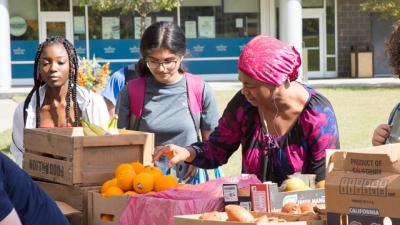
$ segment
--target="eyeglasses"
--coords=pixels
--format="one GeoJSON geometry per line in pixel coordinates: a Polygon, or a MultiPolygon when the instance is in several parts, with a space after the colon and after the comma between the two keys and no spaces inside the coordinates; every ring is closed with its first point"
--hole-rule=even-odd
{"type": "Polygon", "coordinates": [[[179,59],[175,60],[161,62],[149,60],[146,61],[148,68],[153,69],[157,69],[161,66],[166,70],[174,70],[176,68],[178,60],[179,59]]]}

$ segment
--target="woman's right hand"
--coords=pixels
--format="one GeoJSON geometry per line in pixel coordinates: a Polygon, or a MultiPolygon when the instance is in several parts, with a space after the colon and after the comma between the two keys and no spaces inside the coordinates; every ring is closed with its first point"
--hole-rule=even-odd
{"type": "Polygon", "coordinates": [[[166,144],[168,145],[161,146],[157,146],[155,149],[153,156],[153,162],[158,162],[160,158],[163,154],[164,155],[170,159],[168,163],[169,168],[173,167],[177,163],[186,161],[187,162],[192,162],[195,157],[195,151],[191,147],[185,148],[172,144],[166,144]]]}
{"type": "Polygon", "coordinates": [[[386,124],[380,124],[374,131],[372,139],[372,145],[375,146],[381,145],[385,144],[387,138],[389,137],[391,128],[390,125],[386,124]]]}

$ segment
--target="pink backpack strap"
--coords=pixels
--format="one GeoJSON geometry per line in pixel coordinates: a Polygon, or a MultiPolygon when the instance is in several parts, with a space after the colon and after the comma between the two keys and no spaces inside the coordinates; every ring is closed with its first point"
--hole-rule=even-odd
{"type": "Polygon", "coordinates": [[[137,117],[135,118],[140,118],[142,114],[144,101],[144,97],[146,84],[146,77],[143,77],[129,81],[128,86],[128,90],[130,102],[130,105],[131,113],[137,117]]]}
{"type": "Polygon", "coordinates": [[[203,99],[204,83],[203,79],[199,76],[196,76],[189,73],[185,73],[188,97],[189,104],[189,108],[193,116],[198,116],[203,110],[203,99]]]}

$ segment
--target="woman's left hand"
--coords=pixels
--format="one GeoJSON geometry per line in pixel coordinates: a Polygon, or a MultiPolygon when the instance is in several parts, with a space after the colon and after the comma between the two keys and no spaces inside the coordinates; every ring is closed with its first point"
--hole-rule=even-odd
{"type": "Polygon", "coordinates": [[[195,176],[198,168],[197,167],[192,165],[188,165],[186,172],[183,178],[183,180],[186,180],[187,179],[195,176]]]}

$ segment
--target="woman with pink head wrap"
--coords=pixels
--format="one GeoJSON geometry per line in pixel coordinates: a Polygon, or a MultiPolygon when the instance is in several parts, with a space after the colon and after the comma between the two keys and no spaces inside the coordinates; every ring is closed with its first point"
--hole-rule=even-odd
{"type": "Polygon", "coordinates": [[[229,157],[242,145],[242,173],[256,174],[263,181],[273,181],[279,184],[290,175],[297,172],[311,174],[316,174],[316,181],[325,180],[325,150],[339,148],[339,137],[337,124],[333,108],[327,99],[315,90],[301,83],[296,80],[301,62],[299,53],[292,47],[281,41],[269,36],[259,35],[251,40],[244,48],[238,60],[238,67],[239,79],[243,85],[242,89],[232,98],[219,121],[218,126],[210,136],[208,141],[195,143],[188,147],[184,148],[174,145],[167,145],[157,148],[153,158],[156,162],[165,151],[173,151],[174,155],[170,162],[171,166],[178,161],[185,161],[202,168],[214,168],[227,162],[229,157]]]}

